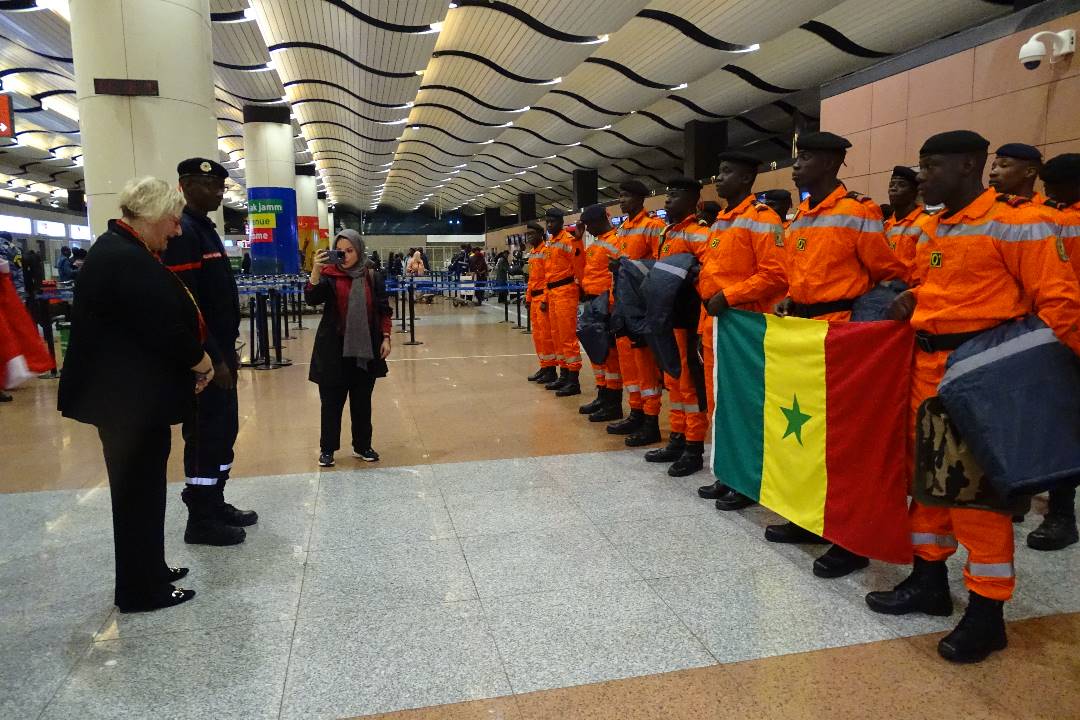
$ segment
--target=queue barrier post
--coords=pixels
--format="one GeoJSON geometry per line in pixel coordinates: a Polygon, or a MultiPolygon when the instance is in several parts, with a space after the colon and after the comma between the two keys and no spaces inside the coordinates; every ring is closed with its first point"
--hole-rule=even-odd
{"type": "Polygon", "coordinates": [[[252,365],[258,369],[265,370],[271,369],[269,347],[269,320],[267,312],[267,295],[260,290],[256,292],[256,324],[258,340],[257,358],[252,365]]]}
{"type": "MultiPolygon", "coordinates": [[[[523,332],[526,334],[531,334],[531,303],[526,303],[526,327],[523,332]]],[[[520,299],[520,292],[519,297],[520,299]]]]}
{"type": "Polygon", "coordinates": [[[248,302],[249,321],[248,342],[248,359],[240,363],[242,367],[254,367],[257,363],[256,312],[256,299],[254,295],[250,295],[248,302]]]}
{"type": "Polygon", "coordinates": [[[415,335],[415,286],[410,282],[408,290],[409,327],[410,340],[404,343],[406,345],[418,345],[423,343],[416,340],[415,335]]]}

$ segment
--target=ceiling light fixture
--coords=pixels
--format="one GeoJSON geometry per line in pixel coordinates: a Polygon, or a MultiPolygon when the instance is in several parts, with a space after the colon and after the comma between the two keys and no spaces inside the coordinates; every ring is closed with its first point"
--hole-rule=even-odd
{"type": "Polygon", "coordinates": [[[560,76],[548,81],[541,83],[536,83],[539,85],[552,85],[561,83],[564,79],[560,76]]]}
{"type": "Polygon", "coordinates": [[[675,86],[668,89],[672,91],[677,91],[685,89],[688,87],[688,83],[685,82],[675,86]]]}
{"type": "Polygon", "coordinates": [[[431,23],[429,27],[430,29],[419,34],[428,34],[441,32],[444,26],[444,22],[440,21],[439,22],[431,23]]]}

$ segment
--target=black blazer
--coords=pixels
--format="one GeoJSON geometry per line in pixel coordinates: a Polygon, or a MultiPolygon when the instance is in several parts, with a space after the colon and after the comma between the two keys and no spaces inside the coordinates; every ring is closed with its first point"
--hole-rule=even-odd
{"type": "MultiPolygon", "coordinates": [[[[330,277],[322,276],[318,285],[305,287],[305,300],[310,305],[324,305],[323,314],[316,333],[309,372],[309,380],[315,384],[338,385],[348,384],[343,365],[344,337],[338,332],[339,320],[334,287],[335,281],[330,277]]],[[[372,337],[372,346],[377,355],[383,340],[382,322],[384,317],[393,317],[382,273],[369,270],[369,275],[373,280],[372,285],[374,314],[368,319],[372,337]]],[[[368,363],[368,373],[377,378],[386,376],[388,371],[386,361],[377,357],[368,363]]]]}
{"type": "Polygon", "coordinates": [[[194,407],[194,377],[190,369],[204,356],[198,330],[198,309],[180,281],[132,235],[112,221],[107,232],[101,235],[92,246],[75,282],[70,339],[60,378],[58,406],[64,417],[99,426],[115,423],[177,424],[189,416],[194,407]]]}

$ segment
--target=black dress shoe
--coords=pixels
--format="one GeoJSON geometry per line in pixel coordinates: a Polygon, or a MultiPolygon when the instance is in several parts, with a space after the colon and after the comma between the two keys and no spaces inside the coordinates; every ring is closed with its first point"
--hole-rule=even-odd
{"type": "Polygon", "coordinates": [[[767,526],[765,532],[765,539],[770,542],[781,543],[816,544],[830,544],[827,540],[793,523],[787,523],[767,526]]]}
{"type": "Polygon", "coordinates": [[[122,613],[148,612],[175,606],[191,600],[195,595],[195,591],[181,588],[174,588],[170,588],[156,595],[129,603],[118,604],[118,610],[122,613]]]}
{"type": "Polygon", "coordinates": [[[748,497],[729,488],[726,493],[717,498],[715,505],[718,510],[727,511],[733,511],[742,509],[754,505],[755,501],[748,497]]]}
{"type": "Polygon", "coordinates": [[[729,488],[718,480],[711,484],[699,487],[697,491],[700,498],[707,499],[717,499],[729,492],[729,488]]]}
{"type": "Polygon", "coordinates": [[[814,561],[813,568],[813,574],[818,577],[831,579],[845,576],[860,569],[866,568],[869,564],[869,558],[853,553],[838,545],[834,544],[821,556],[814,561]]]}
{"type": "Polygon", "coordinates": [[[184,567],[180,567],[176,568],[168,568],[168,571],[166,575],[166,582],[171,584],[187,576],[189,572],[189,569],[184,567]]]}

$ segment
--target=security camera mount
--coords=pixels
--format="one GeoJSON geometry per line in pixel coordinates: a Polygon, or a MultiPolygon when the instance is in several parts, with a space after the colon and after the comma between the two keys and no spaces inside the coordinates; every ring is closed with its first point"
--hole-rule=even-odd
{"type": "MultiPolygon", "coordinates": [[[[1050,58],[1050,63],[1053,64],[1063,57],[1074,53],[1076,49],[1076,32],[1071,29],[1056,32],[1046,31],[1037,33],[1030,38],[1024,47],[1037,43],[1043,46],[1044,53],[1045,51],[1044,39],[1050,39],[1051,43],[1050,58]]],[[[1021,59],[1024,60],[1024,48],[1021,48],[1021,59]]]]}

